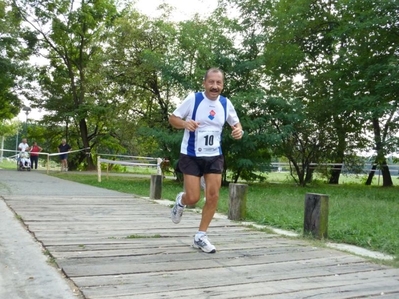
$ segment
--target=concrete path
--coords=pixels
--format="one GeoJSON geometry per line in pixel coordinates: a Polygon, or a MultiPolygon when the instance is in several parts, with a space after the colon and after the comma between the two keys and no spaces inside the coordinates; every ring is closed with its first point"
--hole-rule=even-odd
{"type": "Polygon", "coordinates": [[[293,238],[285,238],[278,235],[254,230],[224,218],[218,218],[213,221],[208,235],[219,251],[215,254],[204,254],[190,247],[200,216],[197,212],[185,211],[181,224],[175,225],[168,219],[170,208],[151,200],[62,180],[43,174],[0,170],[0,194],[2,198],[0,211],[2,236],[0,242],[1,253],[0,258],[0,298],[90,298],[94,299],[141,298],[339,298],[399,298],[399,270],[373,263],[364,258],[328,248],[317,247],[304,240],[293,238]],[[43,247],[52,259],[47,259],[43,254],[43,247]],[[26,186],[36,186],[29,190],[26,186]],[[7,217],[9,222],[2,222],[7,217]]]}
{"type": "MultiPolygon", "coordinates": [[[[4,200],[0,200],[0,298],[19,299],[75,299],[81,297],[78,289],[71,280],[65,278],[62,272],[53,265],[45,254],[45,248],[27,230],[23,223],[17,219],[15,215],[6,204],[4,200]]],[[[43,197],[71,194],[76,196],[99,195],[121,195],[117,192],[110,191],[79,184],[75,184],[34,171],[28,172],[19,172],[15,170],[0,170],[0,198],[16,195],[29,199],[36,196],[43,197]]]]}

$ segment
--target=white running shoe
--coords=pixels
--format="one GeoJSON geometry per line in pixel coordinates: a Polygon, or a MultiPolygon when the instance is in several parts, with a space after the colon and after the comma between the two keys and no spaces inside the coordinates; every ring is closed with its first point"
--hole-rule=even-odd
{"type": "Polygon", "coordinates": [[[173,223],[178,224],[181,220],[182,215],[184,210],[184,207],[182,207],[178,204],[181,202],[182,195],[185,193],[183,192],[181,192],[177,195],[175,203],[171,211],[171,218],[173,223]]]}
{"type": "Polygon", "coordinates": [[[194,238],[193,247],[201,250],[207,253],[215,253],[216,251],[216,250],[215,246],[210,243],[206,234],[204,234],[197,237],[196,235],[194,238]]]}

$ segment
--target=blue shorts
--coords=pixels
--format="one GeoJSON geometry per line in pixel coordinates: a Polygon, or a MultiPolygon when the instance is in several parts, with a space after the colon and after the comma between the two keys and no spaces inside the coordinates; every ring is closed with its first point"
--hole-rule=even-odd
{"type": "Polygon", "coordinates": [[[64,160],[67,159],[68,155],[69,154],[61,154],[60,156],[59,154],[60,160],[64,160]]]}

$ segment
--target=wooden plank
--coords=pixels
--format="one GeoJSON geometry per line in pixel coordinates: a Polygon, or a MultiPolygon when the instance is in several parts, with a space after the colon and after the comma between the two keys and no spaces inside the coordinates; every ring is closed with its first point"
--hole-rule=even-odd
{"type": "Polygon", "coordinates": [[[395,296],[399,293],[399,270],[369,262],[363,258],[335,250],[311,246],[307,240],[286,238],[253,230],[226,219],[215,219],[209,230],[209,237],[217,247],[217,254],[205,254],[191,247],[192,238],[199,224],[200,213],[188,210],[179,226],[174,224],[169,219],[170,208],[155,203],[147,199],[127,197],[65,197],[40,198],[12,197],[5,202],[23,219],[28,228],[53,256],[57,264],[88,298],[96,299],[139,298],[300,298],[308,297],[323,298],[353,298],[382,295],[395,296]]]}
{"type": "MultiPolygon", "coordinates": [[[[274,273],[267,274],[263,277],[259,276],[255,278],[249,273],[243,277],[234,272],[225,271],[216,277],[207,278],[212,271],[205,272],[200,276],[188,276],[195,277],[195,283],[191,284],[186,283],[190,280],[179,281],[172,276],[159,277],[153,281],[162,282],[162,286],[155,287],[151,290],[148,289],[148,283],[141,285],[139,281],[130,284],[122,283],[113,285],[112,295],[106,296],[107,290],[107,285],[100,288],[94,287],[81,288],[87,297],[104,298],[122,298],[128,296],[134,296],[134,298],[145,298],[138,295],[150,295],[156,293],[159,297],[166,298],[182,298],[180,294],[189,292],[191,298],[241,298],[275,296],[282,293],[287,298],[302,298],[299,294],[306,291],[309,297],[319,298],[326,293],[332,298],[337,298],[330,293],[330,288],[351,289],[357,293],[366,294],[376,294],[380,293],[393,283],[398,276],[392,277],[392,271],[378,271],[342,274],[343,275],[323,275],[316,273],[308,277],[303,277],[303,270],[301,274],[298,268],[295,273],[287,272],[282,275],[277,275],[274,273]],[[208,297],[204,297],[205,293],[208,297]],[[229,278],[227,281],[225,277],[229,278]]],[[[392,291],[399,291],[399,284],[392,291]]],[[[263,272],[267,271],[266,267],[263,272]]]]}
{"type": "MultiPolygon", "coordinates": [[[[139,284],[144,286],[150,284],[155,287],[158,284],[165,284],[160,280],[170,277],[177,281],[174,285],[176,287],[183,287],[187,277],[196,277],[196,282],[200,287],[202,283],[207,283],[218,280],[222,277],[234,273],[234,279],[238,279],[239,283],[243,283],[247,280],[253,279],[272,280],[276,281],[281,280],[297,278],[303,278],[303,269],[298,268],[296,260],[273,264],[269,264],[243,265],[239,267],[230,268],[228,267],[216,268],[211,271],[204,271],[201,269],[196,269],[185,271],[170,271],[159,273],[150,272],[145,274],[141,273],[137,274],[129,274],[106,276],[77,277],[73,279],[83,287],[94,287],[99,285],[104,286],[118,284],[139,284]]],[[[378,266],[367,263],[353,263],[341,264],[333,263],[328,259],[318,259],[316,263],[311,259],[306,265],[307,273],[305,277],[337,275],[348,274],[352,273],[379,270],[378,266]]]]}
{"type": "MultiPolygon", "coordinates": [[[[167,242],[146,242],[145,245],[139,244],[139,245],[131,243],[106,245],[102,244],[84,245],[50,246],[47,248],[51,249],[52,255],[57,258],[68,258],[99,257],[126,256],[148,254],[148,255],[155,254],[161,250],[165,250],[167,254],[191,251],[189,247],[192,243],[187,241],[175,241],[163,239],[167,242]],[[182,244],[183,243],[187,246],[176,246],[182,244]]],[[[251,249],[264,248],[266,244],[264,242],[259,244],[249,243],[240,244],[240,246],[227,244],[218,250],[226,251],[229,250],[233,251],[251,249]]],[[[268,248],[277,247],[284,247],[286,246],[292,248],[292,244],[284,244],[280,242],[268,243],[268,248]]]]}
{"type": "MultiPolygon", "coordinates": [[[[168,271],[202,269],[209,269],[229,266],[230,267],[244,265],[249,265],[279,263],[286,261],[297,261],[299,266],[301,262],[308,260],[325,257],[325,253],[321,251],[315,251],[310,254],[309,252],[291,252],[289,249],[283,252],[266,255],[262,255],[257,252],[243,252],[240,254],[231,251],[221,252],[219,251],[217,255],[209,256],[192,249],[191,251],[177,255],[172,254],[164,254],[161,250],[158,255],[138,256],[103,258],[93,258],[73,259],[59,260],[58,264],[67,272],[70,277],[78,276],[99,275],[115,275],[119,273],[161,272],[168,271]]],[[[334,258],[339,260],[339,256],[334,256],[334,258]]]]}

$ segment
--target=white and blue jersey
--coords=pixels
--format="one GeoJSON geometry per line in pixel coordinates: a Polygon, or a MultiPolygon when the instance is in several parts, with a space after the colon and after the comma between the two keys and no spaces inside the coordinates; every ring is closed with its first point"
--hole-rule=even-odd
{"type": "Polygon", "coordinates": [[[191,156],[204,157],[208,157],[217,156],[222,154],[221,143],[221,136],[223,127],[226,121],[231,126],[236,125],[239,121],[237,114],[230,100],[220,95],[217,100],[211,100],[206,97],[204,92],[199,93],[193,93],[187,96],[182,103],[172,114],[178,117],[187,120],[194,120],[199,123],[199,126],[193,133],[185,129],[181,147],[181,153],[191,156]]]}

